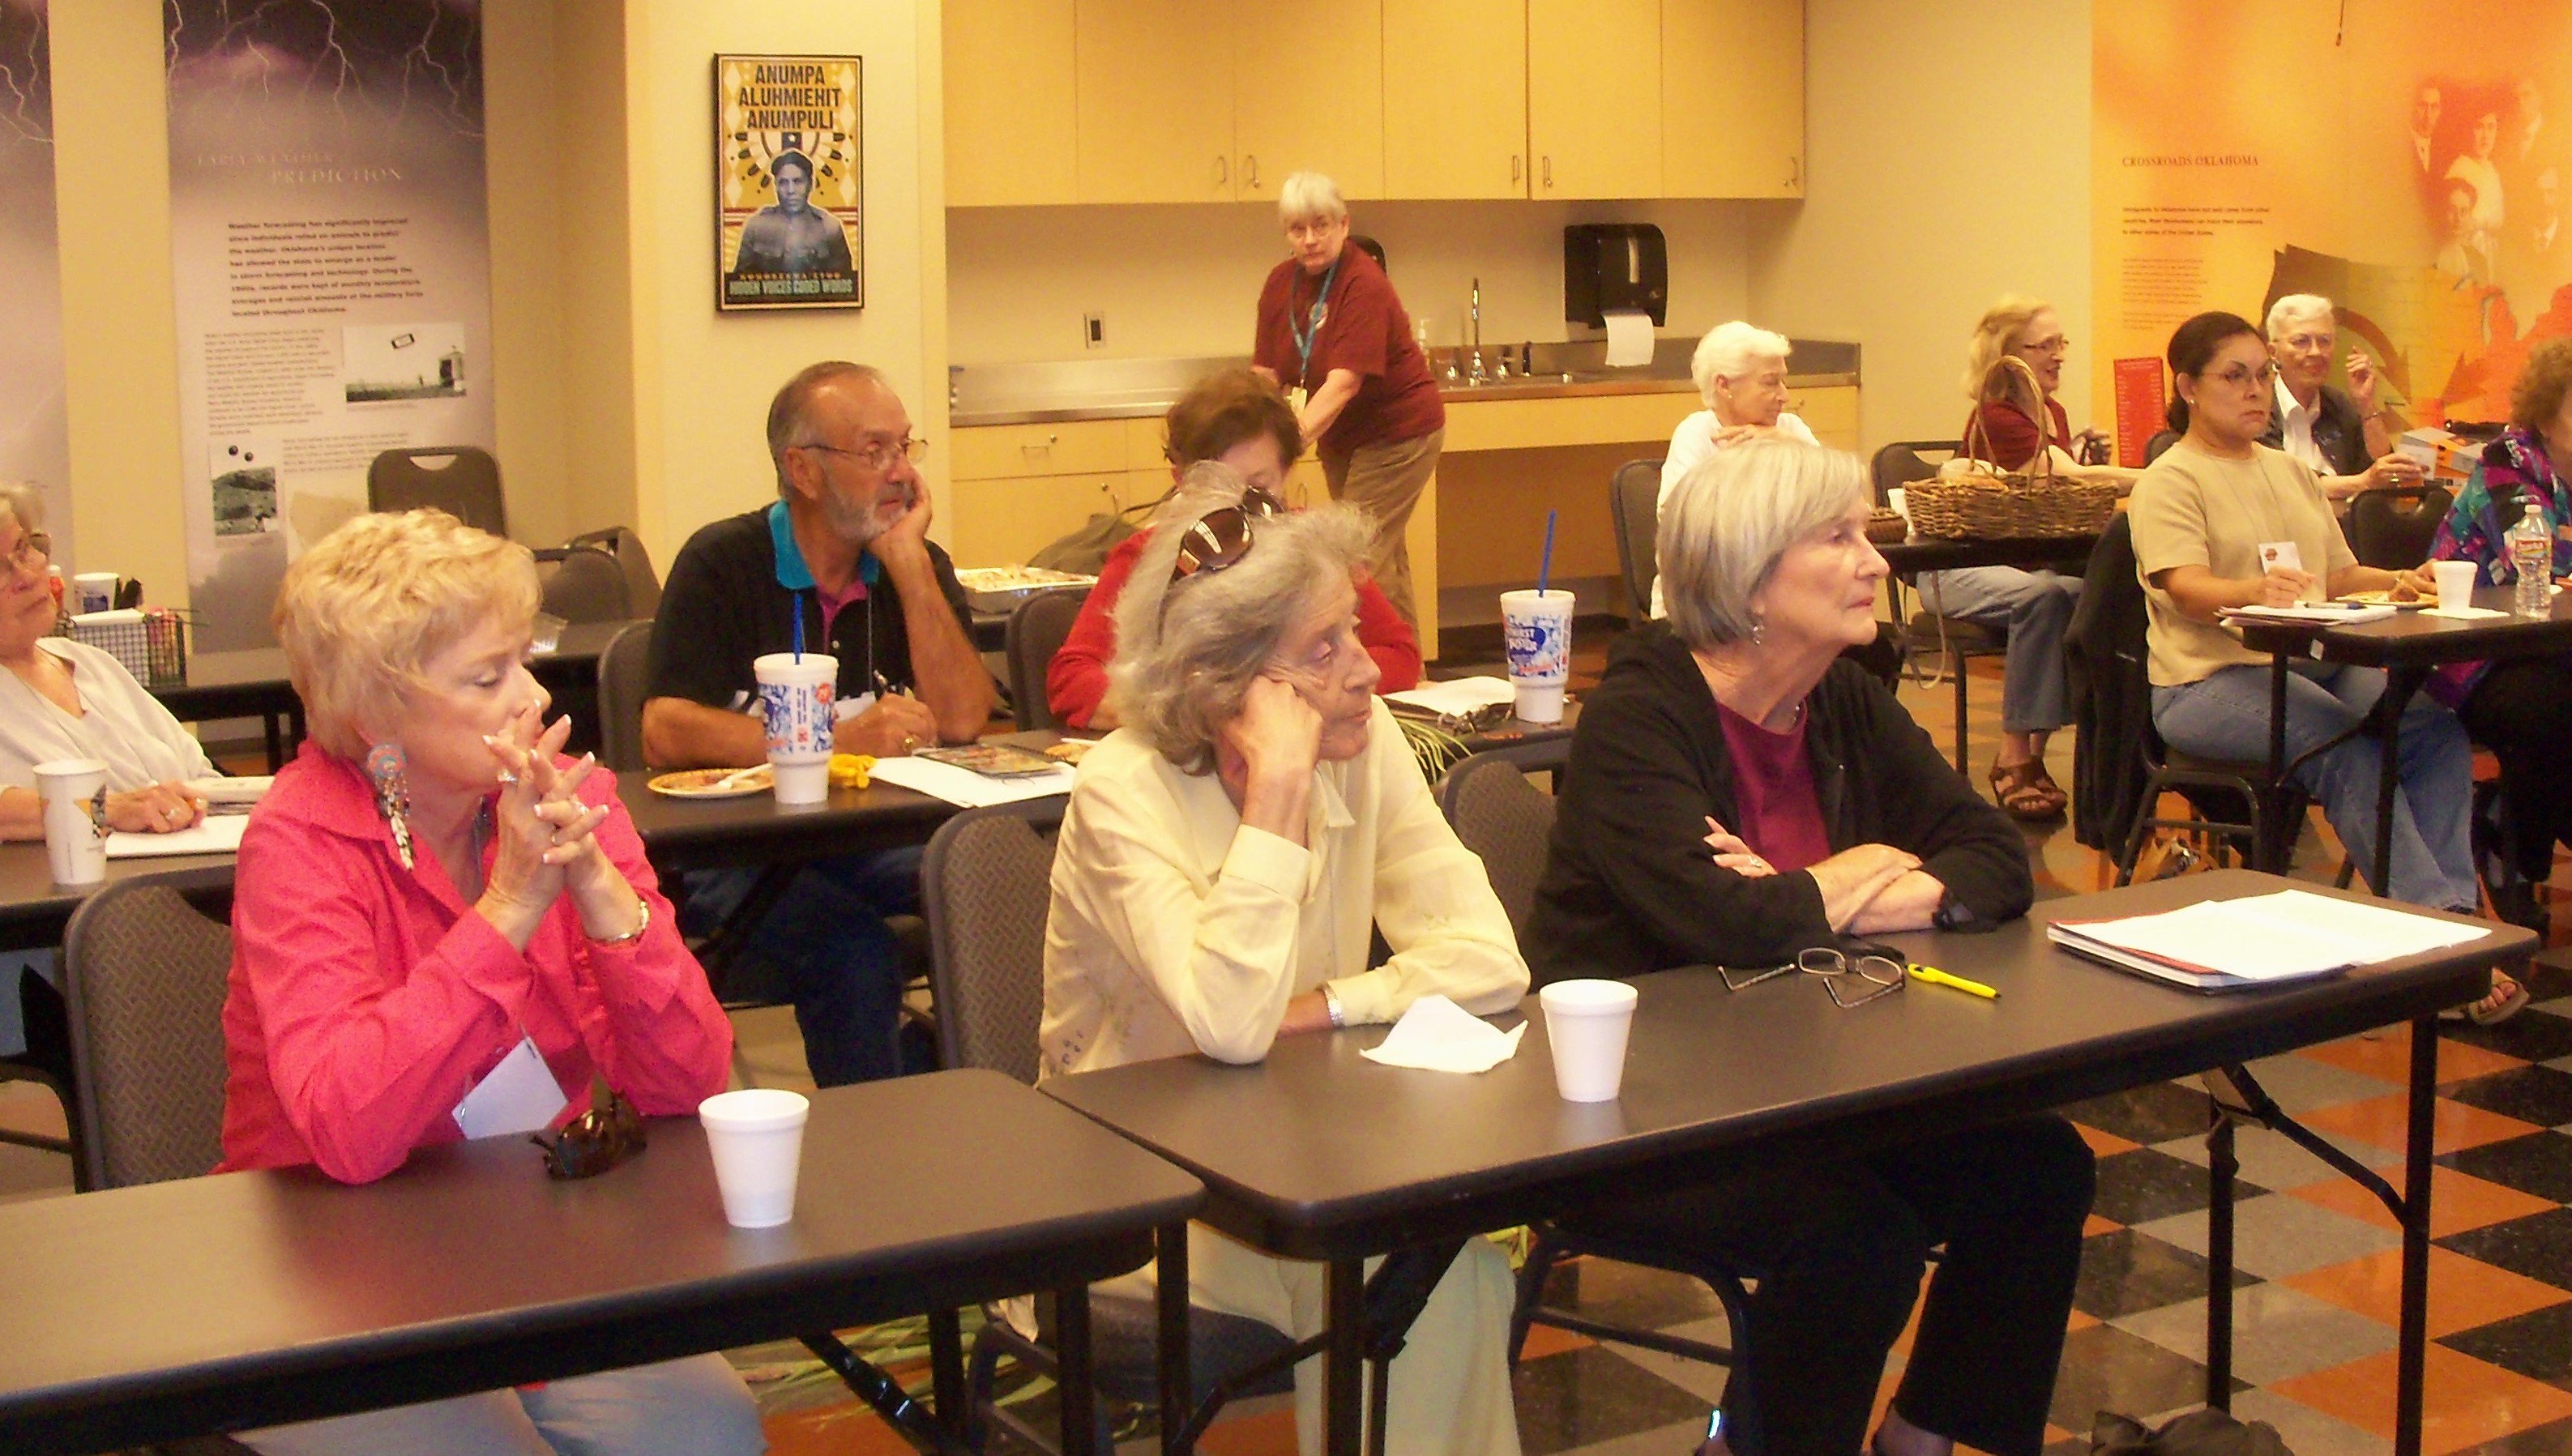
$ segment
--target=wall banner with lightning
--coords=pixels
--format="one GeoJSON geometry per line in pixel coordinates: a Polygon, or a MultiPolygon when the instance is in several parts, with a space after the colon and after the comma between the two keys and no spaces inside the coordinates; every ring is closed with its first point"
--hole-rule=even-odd
{"type": "Polygon", "coordinates": [[[0,0],[0,198],[12,200],[0,213],[0,477],[38,484],[51,507],[46,523],[55,539],[54,559],[71,570],[68,446],[46,8],[45,0],[0,0]]]}
{"type": "Polygon", "coordinates": [[[717,305],[721,311],[864,307],[862,61],[848,56],[718,55],[714,60],[717,142],[717,305]]]}
{"type": "Polygon", "coordinates": [[[268,645],[275,588],[291,556],[366,506],[367,467],[382,450],[494,445],[480,0],[310,0],[294,5],[248,5],[239,0],[164,0],[173,241],[184,470],[181,486],[199,647],[209,651],[268,645]]]}

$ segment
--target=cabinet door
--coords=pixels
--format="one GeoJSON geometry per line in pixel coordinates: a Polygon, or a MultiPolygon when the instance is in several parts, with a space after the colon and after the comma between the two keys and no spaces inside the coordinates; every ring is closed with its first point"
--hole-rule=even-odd
{"type": "Polygon", "coordinates": [[[946,0],[943,9],[947,202],[952,206],[1066,204],[1076,201],[1074,37],[1074,0],[946,0]]]}
{"type": "Polygon", "coordinates": [[[1654,198],[1662,193],[1661,0],[1527,0],[1528,115],[1536,179],[1530,195],[1538,200],[1654,198]]]}
{"type": "Polygon", "coordinates": [[[1231,201],[1235,199],[1233,25],[1225,10],[1194,0],[1075,0],[1076,147],[1079,201],[1086,203],[1174,203],[1231,201]]]}
{"type": "Polygon", "coordinates": [[[1236,192],[1239,201],[1274,201],[1283,178],[1295,171],[1315,171],[1331,176],[1347,200],[1384,197],[1384,157],[1381,17],[1379,0],[1297,0],[1292,4],[1255,3],[1234,7],[1236,192]]]}
{"type": "Polygon", "coordinates": [[[1085,525],[1093,514],[1112,513],[1128,503],[1125,476],[1120,474],[1033,476],[954,481],[955,512],[951,551],[959,566],[1022,565],[1034,552],[1085,525]]]}
{"type": "Polygon", "coordinates": [[[1527,198],[1530,194],[1527,158],[1528,86],[1527,14],[1523,6],[1483,0],[1382,0],[1382,52],[1385,197],[1400,199],[1527,198]]]}
{"type": "Polygon", "coordinates": [[[1803,16],[1801,0],[1662,0],[1663,196],[1678,197],[1775,198],[1803,196],[1803,16]]]}

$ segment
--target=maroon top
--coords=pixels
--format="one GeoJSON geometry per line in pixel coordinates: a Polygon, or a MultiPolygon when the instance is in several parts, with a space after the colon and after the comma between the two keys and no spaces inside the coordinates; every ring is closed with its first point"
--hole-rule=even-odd
{"type": "Polygon", "coordinates": [[[1283,384],[1317,391],[1333,369],[1349,369],[1360,376],[1359,388],[1318,442],[1325,451],[1343,456],[1363,447],[1419,438],[1443,427],[1446,418],[1438,388],[1412,333],[1412,324],[1385,274],[1362,249],[1344,245],[1308,361],[1299,357],[1293,331],[1305,326],[1321,284],[1289,257],[1268,275],[1258,302],[1253,363],[1274,372],[1283,384]]]}
{"type": "Polygon", "coordinates": [[[1799,709],[1792,727],[1782,733],[1772,732],[1718,702],[1716,706],[1731,760],[1737,812],[1743,823],[1726,826],[1782,875],[1797,872],[1830,857],[1831,851],[1806,748],[1805,731],[1809,716],[1799,709]]]}
{"type": "MultiPolygon", "coordinates": [[[[2019,470],[2035,458],[2041,446],[2036,423],[2015,400],[1999,399],[1987,401],[1978,410],[1991,462],[2007,470],[2019,470]]],[[[2066,412],[2059,400],[2049,397],[2046,402],[2052,423],[2052,442],[2069,447],[2072,435],[2066,412]]]]}

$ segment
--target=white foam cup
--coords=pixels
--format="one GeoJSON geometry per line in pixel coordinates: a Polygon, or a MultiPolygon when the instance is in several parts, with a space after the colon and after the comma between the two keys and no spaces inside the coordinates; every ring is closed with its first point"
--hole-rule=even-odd
{"type": "Polygon", "coordinates": [[[702,1101],[698,1109],[713,1162],[726,1218],[731,1225],[744,1228],[773,1227],[790,1221],[794,1213],[803,1132],[809,1112],[809,1100],[801,1094],[776,1089],[749,1089],[719,1093],[702,1101]]]}
{"type": "Polygon", "coordinates": [[[833,655],[808,652],[799,657],[792,652],[762,655],[753,661],[767,734],[767,755],[772,768],[776,801],[790,804],[817,803],[827,799],[829,763],[832,753],[838,661],[833,655]]]}
{"type": "Polygon", "coordinates": [[[2436,585],[2438,609],[2447,612],[2459,611],[2470,606],[2478,569],[2477,563],[2466,560],[2451,560],[2432,563],[2432,574],[2436,585]]]}
{"type": "Polygon", "coordinates": [[[54,880],[61,885],[91,885],[104,879],[106,866],[104,805],[107,764],[97,759],[65,759],[36,764],[32,770],[42,805],[48,861],[54,880]]]}
{"type": "Polygon", "coordinates": [[[114,572],[83,572],[71,577],[74,614],[112,610],[115,595],[120,584],[120,575],[114,572]]]}
{"type": "Polygon", "coordinates": [[[1569,674],[1574,596],[1570,591],[1526,589],[1501,593],[1508,672],[1515,689],[1515,716],[1530,723],[1557,723],[1563,718],[1565,688],[1569,674]]]}
{"type": "Polygon", "coordinates": [[[1613,1100],[1619,1092],[1630,1027],[1638,996],[1632,985],[1614,980],[1579,979],[1552,983],[1540,991],[1559,1093],[1567,1100],[1587,1102],[1613,1100]]]}

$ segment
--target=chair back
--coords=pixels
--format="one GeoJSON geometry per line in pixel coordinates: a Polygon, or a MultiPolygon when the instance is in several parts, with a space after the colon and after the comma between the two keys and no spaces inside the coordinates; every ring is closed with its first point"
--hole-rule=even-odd
{"type": "Polygon", "coordinates": [[[2183,436],[2180,432],[2165,427],[2150,436],[2145,444],[2144,461],[2147,466],[2152,464],[2183,436]]]}
{"type": "Polygon", "coordinates": [[[933,991],[943,1066],[996,1071],[1032,1086],[1039,1067],[1038,1031],[1043,1001],[1043,952],[1054,841],[1066,800],[1056,797],[965,811],[945,823],[933,836],[923,857],[923,907],[931,938],[933,991]]]}
{"type": "Polygon", "coordinates": [[[535,551],[543,611],[570,623],[621,621],[634,616],[625,569],[609,551],[595,545],[579,545],[535,551]]]}
{"type": "Polygon", "coordinates": [[[1611,476],[1609,502],[1612,533],[1617,552],[1621,576],[1628,596],[1628,622],[1636,625],[1648,619],[1653,585],[1656,578],[1656,534],[1661,458],[1630,460],[1617,467],[1611,476]]]}
{"type": "Polygon", "coordinates": [[[648,767],[643,750],[641,720],[648,683],[649,654],[654,622],[640,619],[618,631],[601,652],[597,666],[597,696],[601,759],[611,771],[639,771],[648,767]]]}
{"type": "Polygon", "coordinates": [[[2350,500],[2348,532],[2352,552],[2359,564],[2391,570],[2417,569],[2426,560],[2439,527],[2452,503],[2452,492],[2443,485],[2425,484],[2362,490],[2350,500]]]}
{"type": "Polygon", "coordinates": [[[1515,930],[1523,932],[1533,908],[1557,814],[1556,799],[1533,786],[1518,763],[1499,754],[1483,753],[1469,756],[1449,772],[1439,788],[1440,805],[1463,844],[1483,861],[1487,875],[1515,930]]]}
{"type": "Polygon", "coordinates": [[[228,927],[207,918],[158,876],[109,884],[90,897],[72,917],[65,940],[65,972],[85,1188],[107,1188],[204,1175],[220,1162],[227,1069],[222,1021],[234,940],[228,927]]]}
{"type": "Polygon", "coordinates": [[[381,512],[426,507],[441,508],[467,524],[497,535],[507,535],[505,508],[497,462],[487,452],[467,444],[391,450],[379,452],[368,467],[368,510],[381,512]]]}
{"type": "Polygon", "coordinates": [[[648,551],[638,533],[628,526],[612,526],[576,535],[565,542],[566,546],[596,546],[615,557],[626,576],[628,611],[634,617],[648,617],[656,613],[661,591],[661,582],[648,551]]]}
{"type": "Polygon", "coordinates": [[[1019,731],[1061,727],[1047,700],[1046,677],[1049,664],[1064,642],[1088,596],[1088,591],[1067,589],[1032,592],[1012,610],[1005,627],[1004,648],[1014,721],[1019,731]]]}
{"type": "Polygon", "coordinates": [[[1890,490],[1918,480],[1935,478],[1940,463],[1924,457],[1928,452],[1952,457],[1961,447],[1961,440],[1914,440],[1890,442],[1880,447],[1871,459],[1871,474],[1876,508],[1890,508],[1890,490]]]}

